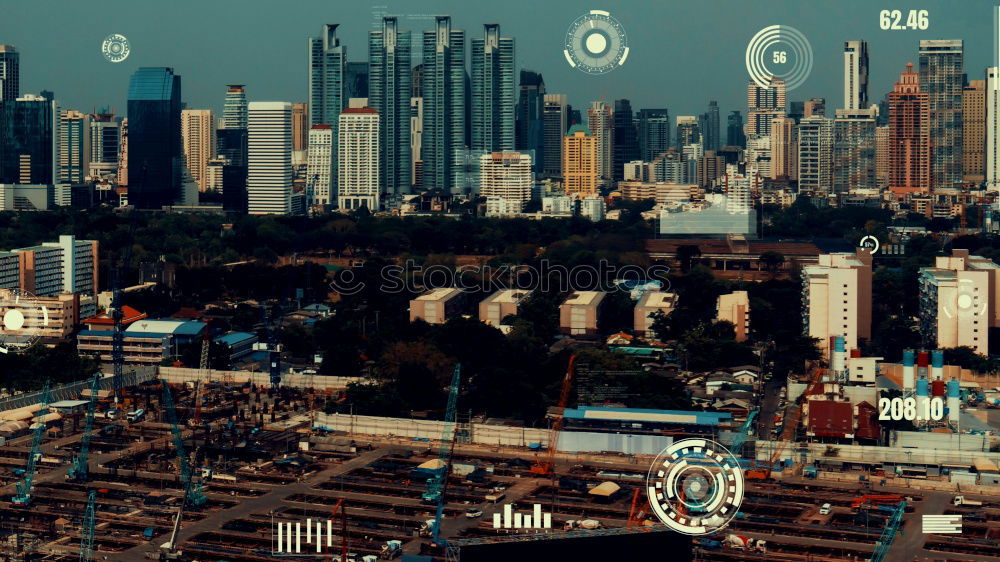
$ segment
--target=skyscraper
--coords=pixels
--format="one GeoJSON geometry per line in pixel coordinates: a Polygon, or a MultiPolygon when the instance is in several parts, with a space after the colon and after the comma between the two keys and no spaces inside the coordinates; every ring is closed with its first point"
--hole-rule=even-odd
{"type": "Polygon", "coordinates": [[[519,95],[516,111],[516,133],[515,146],[518,151],[529,151],[533,153],[533,159],[532,166],[535,173],[542,173],[544,166],[544,129],[543,122],[545,87],[544,81],[541,74],[528,70],[520,70],[519,95]]]}
{"type": "Polygon", "coordinates": [[[332,159],[334,152],[333,148],[332,127],[326,124],[318,124],[311,127],[308,137],[308,142],[306,184],[306,198],[309,208],[323,207],[331,204],[331,196],[336,195],[331,192],[332,159]]]}
{"type": "Polygon", "coordinates": [[[88,173],[89,147],[89,131],[90,127],[89,116],[74,110],[60,112],[58,134],[58,183],[82,183],[88,173]]]}
{"type": "Polygon", "coordinates": [[[208,161],[217,155],[215,132],[215,117],[211,110],[184,109],[181,113],[181,134],[184,159],[184,163],[190,176],[198,185],[198,190],[204,192],[207,188],[208,176],[207,169],[208,161]]]}
{"type": "Polygon", "coordinates": [[[639,158],[645,162],[652,162],[655,157],[665,152],[670,148],[671,132],[671,125],[669,117],[669,111],[665,108],[660,109],[640,109],[638,114],[639,158]]]}
{"type": "Polygon", "coordinates": [[[798,180],[798,131],[795,121],[790,117],[779,117],[771,121],[771,179],[786,178],[792,180],[798,180]]]}
{"type": "Polygon", "coordinates": [[[868,99],[868,80],[869,62],[867,42],[862,40],[853,40],[844,42],[844,95],[843,108],[848,110],[859,109],[867,109],[869,104],[868,99]]]}
{"type": "Polygon", "coordinates": [[[889,163],[890,159],[889,140],[889,127],[885,125],[876,127],[875,137],[876,141],[876,160],[875,177],[878,189],[882,189],[888,185],[889,177],[889,163]]]}
{"type": "Polygon", "coordinates": [[[369,80],[370,62],[347,62],[345,66],[345,77],[344,81],[345,99],[360,98],[368,98],[370,89],[369,80]]]}
{"type": "MultiPolygon", "coordinates": [[[[345,79],[346,49],[336,35],[337,24],[324,24],[320,36],[309,38],[309,90],[308,105],[310,125],[321,124],[331,124],[333,137],[337,138],[338,119],[341,112],[348,105],[345,95],[345,79]]],[[[338,159],[334,155],[332,176],[335,190],[337,174],[336,167],[338,159]]]]}
{"type": "Polygon", "coordinates": [[[564,138],[563,146],[564,178],[564,190],[567,195],[575,195],[583,197],[597,193],[598,180],[600,176],[599,165],[599,143],[597,137],[593,135],[583,125],[573,125],[564,138]]]}
{"type": "Polygon", "coordinates": [[[252,214],[288,214],[291,210],[292,176],[291,153],[292,149],[291,126],[291,102],[251,102],[248,107],[248,165],[247,184],[248,212],[252,214]]]}
{"type": "Polygon", "coordinates": [[[181,77],[168,67],[141,67],[131,77],[128,98],[128,149],[129,203],[141,209],[157,209],[173,204],[180,195],[183,159],[181,141],[181,77]]]}
{"type": "Polygon", "coordinates": [[[963,40],[921,40],[919,44],[919,78],[921,91],[928,95],[930,109],[931,187],[951,187],[962,181],[963,137],[962,124],[963,120],[962,97],[964,82],[963,59],[963,40]]]}
{"type": "Polygon", "coordinates": [[[908,63],[905,71],[889,95],[889,189],[898,194],[921,192],[927,192],[932,188],[931,167],[931,124],[929,95],[923,91],[919,76],[913,69],[912,63],[908,63]]]}
{"type": "Polygon", "coordinates": [[[727,117],[727,146],[745,147],[746,143],[745,128],[743,117],[740,111],[734,109],[727,117]]]}
{"type": "Polygon", "coordinates": [[[550,178],[561,177],[563,168],[562,158],[563,154],[563,138],[568,128],[568,111],[567,96],[563,94],[544,94],[543,123],[544,146],[543,153],[543,176],[550,178]]]}
{"type": "Polygon", "coordinates": [[[986,110],[985,80],[970,80],[963,90],[963,181],[978,183],[984,180],[984,157],[986,132],[985,128],[986,110]]]}
{"type": "Polygon", "coordinates": [[[425,189],[440,189],[446,192],[460,193],[464,187],[465,175],[463,167],[465,144],[466,112],[465,31],[452,29],[450,16],[437,16],[435,20],[435,29],[425,31],[423,35],[423,52],[422,89],[424,109],[423,135],[421,149],[423,165],[423,185],[425,189]]]}
{"type": "Polygon", "coordinates": [[[217,154],[224,160],[222,184],[223,206],[224,210],[230,212],[243,213],[247,212],[247,194],[248,132],[247,128],[224,128],[216,131],[217,139],[217,154]]]}
{"type": "Polygon", "coordinates": [[[853,192],[867,192],[870,196],[876,193],[875,167],[876,163],[876,116],[877,110],[868,108],[862,109],[838,109],[834,120],[833,159],[833,192],[837,194],[853,192]]]}
{"type": "Polygon", "coordinates": [[[293,151],[297,151],[306,150],[308,146],[308,138],[310,128],[308,124],[308,111],[306,102],[292,103],[292,119],[293,151]]]}
{"type": "Polygon", "coordinates": [[[1000,192],[1000,69],[996,67],[989,67],[986,71],[986,102],[984,166],[985,170],[985,189],[990,192],[1000,192]]]}
{"type": "Polygon", "coordinates": [[[833,120],[820,116],[804,117],[798,125],[799,142],[798,165],[799,165],[798,180],[799,192],[819,197],[824,197],[831,194],[832,188],[833,120]]]}
{"type": "Polygon", "coordinates": [[[58,178],[57,168],[58,164],[58,107],[56,103],[40,96],[27,94],[13,101],[0,104],[0,183],[49,184],[58,178]]]}
{"type": "Polygon", "coordinates": [[[623,178],[624,164],[637,159],[639,155],[637,135],[630,101],[626,99],[615,100],[613,119],[613,147],[612,178],[616,181],[621,181],[623,178]]]}
{"type": "Polygon", "coordinates": [[[773,78],[769,87],[763,87],[752,81],[748,83],[747,96],[747,104],[748,108],[746,124],[744,128],[746,136],[761,135],[768,135],[770,131],[770,122],[772,118],[785,115],[786,105],[786,92],[785,81],[773,78]]]}
{"type": "Polygon", "coordinates": [[[20,96],[19,55],[13,45],[0,45],[0,102],[12,102],[20,96]]]}
{"type": "Polygon", "coordinates": [[[595,137],[597,145],[597,160],[599,177],[603,179],[610,179],[612,175],[613,159],[613,131],[612,108],[601,101],[594,101],[588,109],[588,127],[591,134],[595,137]]]}
{"type": "MultiPolygon", "coordinates": [[[[860,249],[853,253],[820,254],[817,264],[802,268],[802,300],[804,307],[803,323],[804,333],[825,343],[833,336],[843,336],[848,349],[856,349],[860,339],[870,339],[872,323],[872,257],[868,251],[860,249]]],[[[824,355],[828,353],[829,345],[821,345],[824,355]]]]}
{"type": "Polygon", "coordinates": [[[421,133],[412,131],[413,105],[412,99],[411,70],[411,32],[398,30],[396,17],[385,17],[383,21],[381,30],[369,32],[369,57],[368,90],[369,106],[378,113],[380,120],[380,144],[381,152],[379,176],[381,184],[380,192],[390,199],[410,193],[415,158],[419,159],[420,138],[414,139],[410,136],[421,133]]]}
{"type": "Polygon", "coordinates": [[[701,143],[703,138],[699,125],[697,117],[693,116],[682,116],[676,117],[676,140],[677,146],[680,150],[685,146],[695,143],[701,143]]]}
{"type": "Polygon", "coordinates": [[[484,38],[472,38],[471,43],[471,149],[475,151],[513,151],[515,140],[515,92],[514,73],[515,63],[514,42],[512,38],[501,37],[499,24],[484,24],[484,38]]]}
{"type": "Polygon", "coordinates": [[[372,107],[346,108],[340,116],[338,147],[339,169],[340,177],[338,183],[338,207],[343,210],[354,210],[365,206],[370,211],[380,210],[379,151],[379,115],[372,107]]]}
{"type": "Polygon", "coordinates": [[[716,101],[710,101],[708,111],[702,117],[701,129],[702,131],[705,150],[717,151],[720,147],[720,118],[718,105],[716,101]]]}
{"type": "Polygon", "coordinates": [[[96,177],[115,174],[119,159],[121,127],[121,119],[112,114],[109,109],[105,109],[98,113],[90,116],[89,144],[90,149],[88,169],[88,175],[96,177]]]}
{"type": "Polygon", "coordinates": [[[223,128],[228,129],[247,129],[247,100],[243,84],[231,84],[227,86],[227,91],[224,104],[223,117],[223,128]]]}

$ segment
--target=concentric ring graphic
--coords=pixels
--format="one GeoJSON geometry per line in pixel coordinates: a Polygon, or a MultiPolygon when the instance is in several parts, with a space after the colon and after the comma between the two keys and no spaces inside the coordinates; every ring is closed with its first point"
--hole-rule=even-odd
{"type": "Polygon", "coordinates": [[[726,448],[714,441],[703,439],[685,439],[674,443],[665,449],[656,457],[647,476],[647,496],[653,511],[664,524],[681,533],[689,535],[703,535],[715,532],[725,527],[735,516],[742,502],[744,494],[744,477],[736,459],[726,448]]]}
{"type": "Polygon", "coordinates": [[[601,74],[609,72],[624,64],[629,52],[626,33],[623,26],[609,12],[601,10],[592,10],[574,20],[567,31],[564,46],[564,54],[569,66],[590,74],[601,74]]]}
{"type": "Polygon", "coordinates": [[[124,61],[130,55],[130,46],[126,37],[120,34],[111,34],[105,38],[102,44],[102,53],[106,60],[115,63],[124,61]]]}
{"type": "Polygon", "coordinates": [[[38,302],[30,292],[19,290],[0,289],[0,353],[16,352],[28,348],[40,338],[42,329],[49,325],[49,316],[47,308],[38,302]]]}
{"type": "Polygon", "coordinates": [[[764,88],[769,88],[773,79],[784,79],[786,91],[792,90],[804,83],[811,73],[813,65],[813,54],[811,45],[805,35],[795,28],[787,25],[773,25],[764,28],[757,32],[747,46],[745,57],[747,70],[752,80],[758,85],[764,88]],[[786,45],[793,54],[793,61],[789,68],[781,72],[774,72],[769,67],[768,55],[772,53],[772,48],[779,44],[786,45]]]}

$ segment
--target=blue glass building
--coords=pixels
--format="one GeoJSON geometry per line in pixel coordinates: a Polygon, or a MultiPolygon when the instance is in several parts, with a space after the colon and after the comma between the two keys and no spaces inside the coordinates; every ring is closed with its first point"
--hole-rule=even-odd
{"type": "Polygon", "coordinates": [[[369,65],[367,94],[369,106],[378,111],[380,118],[380,191],[388,198],[409,193],[411,188],[411,141],[410,137],[411,117],[411,32],[397,30],[397,17],[385,17],[380,31],[369,31],[369,65]]]}
{"type": "Polygon", "coordinates": [[[56,147],[54,136],[55,104],[51,100],[38,96],[26,95],[14,101],[0,103],[0,183],[53,184],[54,155],[56,147]]]}
{"type": "Polygon", "coordinates": [[[421,149],[423,164],[423,188],[428,189],[439,189],[449,193],[460,193],[464,191],[465,175],[463,164],[465,158],[467,90],[466,86],[467,76],[465,69],[465,32],[451,29],[451,18],[446,16],[437,16],[435,22],[435,29],[423,32],[423,57],[422,90],[424,102],[424,116],[421,149]]]}
{"type": "Polygon", "coordinates": [[[129,203],[141,209],[157,209],[173,204],[180,196],[182,152],[180,119],[181,105],[181,78],[169,67],[141,67],[133,74],[130,81],[128,96],[128,153],[129,203]]]}

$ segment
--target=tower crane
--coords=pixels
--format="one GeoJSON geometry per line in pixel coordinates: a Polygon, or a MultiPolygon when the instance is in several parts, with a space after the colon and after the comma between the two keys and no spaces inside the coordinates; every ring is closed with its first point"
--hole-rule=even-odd
{"type": "Polygon", "coordinates": [[[745,443],[749,436],[749,433],[754,421],[759,413],[759,410],[753,410],[747,417],[738,434],[733,438],[731,452],[736,459],[740,457],[745,443]]]}
{"type": "Polygon", "coordinates": [[[790,419],[786,421],[781,437],[765,467],[746,471],[745,475],[748,480],[766,480],[770,478],[773,467],[779,459],[785,448],[794,438],[803,413],[803,408],[806,402],[806,397],[810,389],[820,382],[826,369],[817,365],[813,370],[812,375],[803,392],[797,399],[797,404],[790,419]]]}
{"type": "Polygon", "coordinates": [[[13,506],[28,507],[32,501],[32,492],[34,479],[37,468],[37,463],[41,456],[41,447],[46,427],[44,419],[47,414],[50,397],[49,381],[46,381],[41,397],[41,406],[36,415],[38,419],[34,429],[31,447],[23,479],[16,484],[16,495],[12,501],[13,506]]]}
{"type": "Polygon", "coordinates": [[[563,380],[558,407],[558,415],[552,426],[549,439],[547,459],[544,461],[536,461],[534,465],[529,469],[532,474],[546,475],[554,474],[555,455],[560,432],[561,432],[565,419],[564,412],[568,402],[570,390],[574,373],[574,368],[576,356],[575,354],[570,357],[566,372],[563,380]]]}
{"type": "Polygon", "coordinates": [[[163,396],[167,417],[171,427],[175,450],[178,460],[184,492],[184,502],[194,507],[198,507],[204,505],[207,499],[202,490],[201,481],[194,481],[188,459],[184,448],[183,439],[177,416],[172,394],[166,379],[161,379],[163,387],[163,396]]]}
{"type": "Polygon", "coordinates": [[[436,546],[441,544],[440,530],[450,469],[450,462],[454,448],[457,425],[457,399],[460,382],[461,364],[456,364],[450,383],[447,404],[444,427],[438,459],[440,460],[442,465],[434,477],[428,479],[428,489],[422,496],[423,501],[436,504],[436,512],[432,532],[433,541],[436,546]]]}
{"type": "Polygon", "coordinates": [[[907,503],[902,501],[897,506],[895,510],[888,520],[886,525],[874,549],[870,562],[883,562],[886,558],[893,543],[897,532],[903,534],[901,527],[903,517],[907,503]]]}
{"type": "Polygon", "coordinates": [[[89,471],[88,460],[91,439],[93,429],[98,390],[99,390],[101,377],[100,373],[96,373],[92,382],[90,389],[90,396],[83,435],[82,436],[80,450],[66,476],[67,480],[78,482],[83,482],[87,480],[89,471]]]}
{"type": "Polygon", "coordinates": [[[86,562],[94,559],[94,543],[96,519],[95,506],[95,491],[91,490],[88,495],[88,500],[83,521],[81,532],[81,546],[79,560],[81,562],[86,562]]]}

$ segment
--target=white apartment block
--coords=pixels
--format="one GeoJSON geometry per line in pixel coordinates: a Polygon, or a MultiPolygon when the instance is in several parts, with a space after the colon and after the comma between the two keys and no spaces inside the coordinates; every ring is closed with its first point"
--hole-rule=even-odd
{"type": "Polygon", "coordinates": [[[332,126],[325,124],[315,124],[310,130],[308,136],[306,185],[307,204],[310,207],[331,205],[333,150],[333,133],[332,126]]]}
{"type": "Polygon", "coordinates": [[[288,102],[250,102],[248,110],[248,163],[247,186],[248,210],[249,214],[289,214],[291,210],[291,202],[293,171],[291,159],[292,145],[292,104],[288,102]]]}
{"type": "Polygon", "coordinates": [[[871,339],[872,299],[872,256],[867,250],[859,249],[854,253],[820,254],[817,264],[804,267],[802,271],[804,315],[804,334],[820,339],[820,348],[825,357],[829,355],[830,337],[843,336],[848,349],[857,349],[859,339],[871,339]]]}
{"type": "Polygon", "coordinates": [[[372,212],[380,210],[379,136],[380,120],[377,110],[369,107],[344,109],[339,118],[338,145],[338,207],[344,211],[365,207],[372,212]]]}
{"type": "Polygon", "coordinates": [[[921,268],[919,273],[920,305],[920,331],[925,345],[939,348],[970,347],[980,354],[987,355],[989,328],[1000,326],[1000,308],[997,303],[1000,298],[1000,267],[987,258],[969,255],[967,250],[955,249],[950,256],[938,256],[934,268],[921,268]]]}
{"type": "Polygon", "coordinates": [[[511,202],[519,201],[521,206],[531,198],[531,193],[534,182],[531,156],[526,153],[505,151],[485,153],[481,155],[479,160],[480,174],[479,195],[488,198],[498,198],[511,202]]]}

